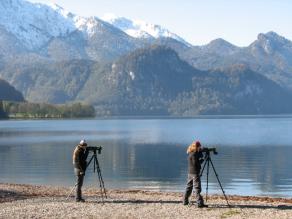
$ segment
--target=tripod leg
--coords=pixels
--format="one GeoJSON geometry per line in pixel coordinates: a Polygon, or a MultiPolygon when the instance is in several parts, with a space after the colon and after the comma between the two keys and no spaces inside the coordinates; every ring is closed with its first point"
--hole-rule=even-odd
{"type": "Polygon", "coordinates": [[[218,182],[221,188],[223,194],[227,203],[228,207],[230,207],[230,205],[228,201],[227,197],[223,188],[220,181],[217,173],[214,166],[212,161],[210,157],[210,161],[214,172],[218,182]]]}
{"type": "Polygon", "coordinates": [[[201,170],[200,177],[202,177],[202,175],[206,166],[207,162],[207,160],[205,160],[203,167],[201,170]]]}
{"type": "Polygon", "coordinates": [[[104,181],[103,180],[101,176],[101,178],[102,184],[105,197],[106,199],[107,197],[106,190],[104,185],[104,181]]]}
{"type": "Polygon", "coordinates": [[[103,177],[102,179],[101,171],[99,165],[98,163],[98,165],[99,173],[101,185],[102,185],[103,192],[105,196],[106,199],[107,197],[106,190],[104,184],[103,177]]]}
{"type": "Polygon", "coordinates": [[[86,168],[89,166],[94,157],[93,155],[87,164],[86,168]]]}
{"type": "Polygon", "coordinates": [[[76,183],[73,188],[68,195],[66,199],[67,201],[68,199],[76,187],[77,185],[77,183],[76,183]]]}
{"type": "Polygon", "coordinates": [[[96,157],[95,156],[94,163],[94,167],[96,171],[97,169],[99,184],[101,195],[102,201],[104,204],[104,200],[102,188],[101,184],[99,170],[100,172],[99,168],[98,161],[96,157]]]}
{"type": "MultiPolygon", "coordinates": [[[[94,168],[93,170],[95,173],[96,169],[96,162],[94,162],[94,168]]],[[[95,159],[97,160],[96,156],[95,159]]]]}
{"type": "Polygon", "coordinates": [[[104,186],[104,183],[102,178],[101,171],[99,166],[99,162],[98,162],[97,158],[95,158],[96,170],[97,170],[99,182],[101,194],[103,204],[104,202],[104,195],[105,197],[106,198],[107,198],[104,186]]]}
{"type": "Polygon", "coordinates": [[[104,186],[104,182],[101,175],[101,172],[99,172],[99,178],[101,189],[102,195],[106,198],[107,198],[106,191],[104,186]]]}
{"type": "Polygon", "coordinates": [[[207,203],[208,195],[208,186],[209,172],[209,168],[210,164],[209,166],[210,161],[209,163],[210,159],[208,156],[207,163],[207,178],[206,191],[206,201],[207,203]]]}

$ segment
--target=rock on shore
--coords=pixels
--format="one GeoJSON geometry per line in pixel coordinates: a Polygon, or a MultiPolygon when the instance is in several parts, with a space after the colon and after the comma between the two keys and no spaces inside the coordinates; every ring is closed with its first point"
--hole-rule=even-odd
{"type": "Polygon", "coordinates": [[[111,219],[116,218],[122,219],[125,218],[292,218],[292,199],[288,199],[261,197],[227,196],[231,207],[228,207],[225,199],[221,196],[208,196],[208,208],[199,209],[195,205],[183,206],[181,202],[182,198],[182,194],[173,192],[158,192],[135,190],[113,190],[107,191],[108,198],[103,203],[98,189],[84,189],[85,203],[78,203],[74,202],[74,197],[66,198],[72,188],[64,187],[41,186],[0,183],[0,218],[92,218],[107,218],[111,219]]]}

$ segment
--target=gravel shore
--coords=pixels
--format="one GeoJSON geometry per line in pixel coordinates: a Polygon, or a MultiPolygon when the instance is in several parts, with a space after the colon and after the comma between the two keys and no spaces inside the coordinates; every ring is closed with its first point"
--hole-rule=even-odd
{"type": "Polygon", "coordinates": [[[64,187],[41,186],[0,183],[0,218],[99,218],[107,218],[111,219],[116,218],[120,219],[131,218],[292,218],[292,199],[288,199],[261,197],[228,196],[230,206],[229,208],[223,196],[209,196],[207,203],[210,207],[201,209],[196,207],[195,205],[183,206],[181,202],[182,198],[182,193],[168,192],[156,192],[136,190],[111,190],[107,191],[108,198],[102,202],[98,189],[84,189],[85,203],[78,203],[74,202],[74,197],[66,198],[72,188],[64,187]]]}

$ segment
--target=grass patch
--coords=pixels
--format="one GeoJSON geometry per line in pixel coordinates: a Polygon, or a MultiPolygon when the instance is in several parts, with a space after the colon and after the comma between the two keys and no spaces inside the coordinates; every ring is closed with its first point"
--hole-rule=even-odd
{"type": "Polygon", "coordinates": [[[220,218],[223,219],[228,218],[235,215],[240,214],[240,211],[236,210],[230,210],[222,214],[220,218]]]}

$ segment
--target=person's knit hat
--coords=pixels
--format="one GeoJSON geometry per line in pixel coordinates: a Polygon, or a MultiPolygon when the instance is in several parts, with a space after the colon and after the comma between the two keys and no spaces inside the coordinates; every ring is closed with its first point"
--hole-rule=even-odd
{"type": "Polygon", "coordinates": [[[82,139],[79,144],[82,146],[86,146],[87,144],[85,139],[82,139]]]}
{"type": "Polygon", "coordinates": [[[195,144],[197,147],[201,146],[201,145],[200,141],[196,141],[195,144]]]}

